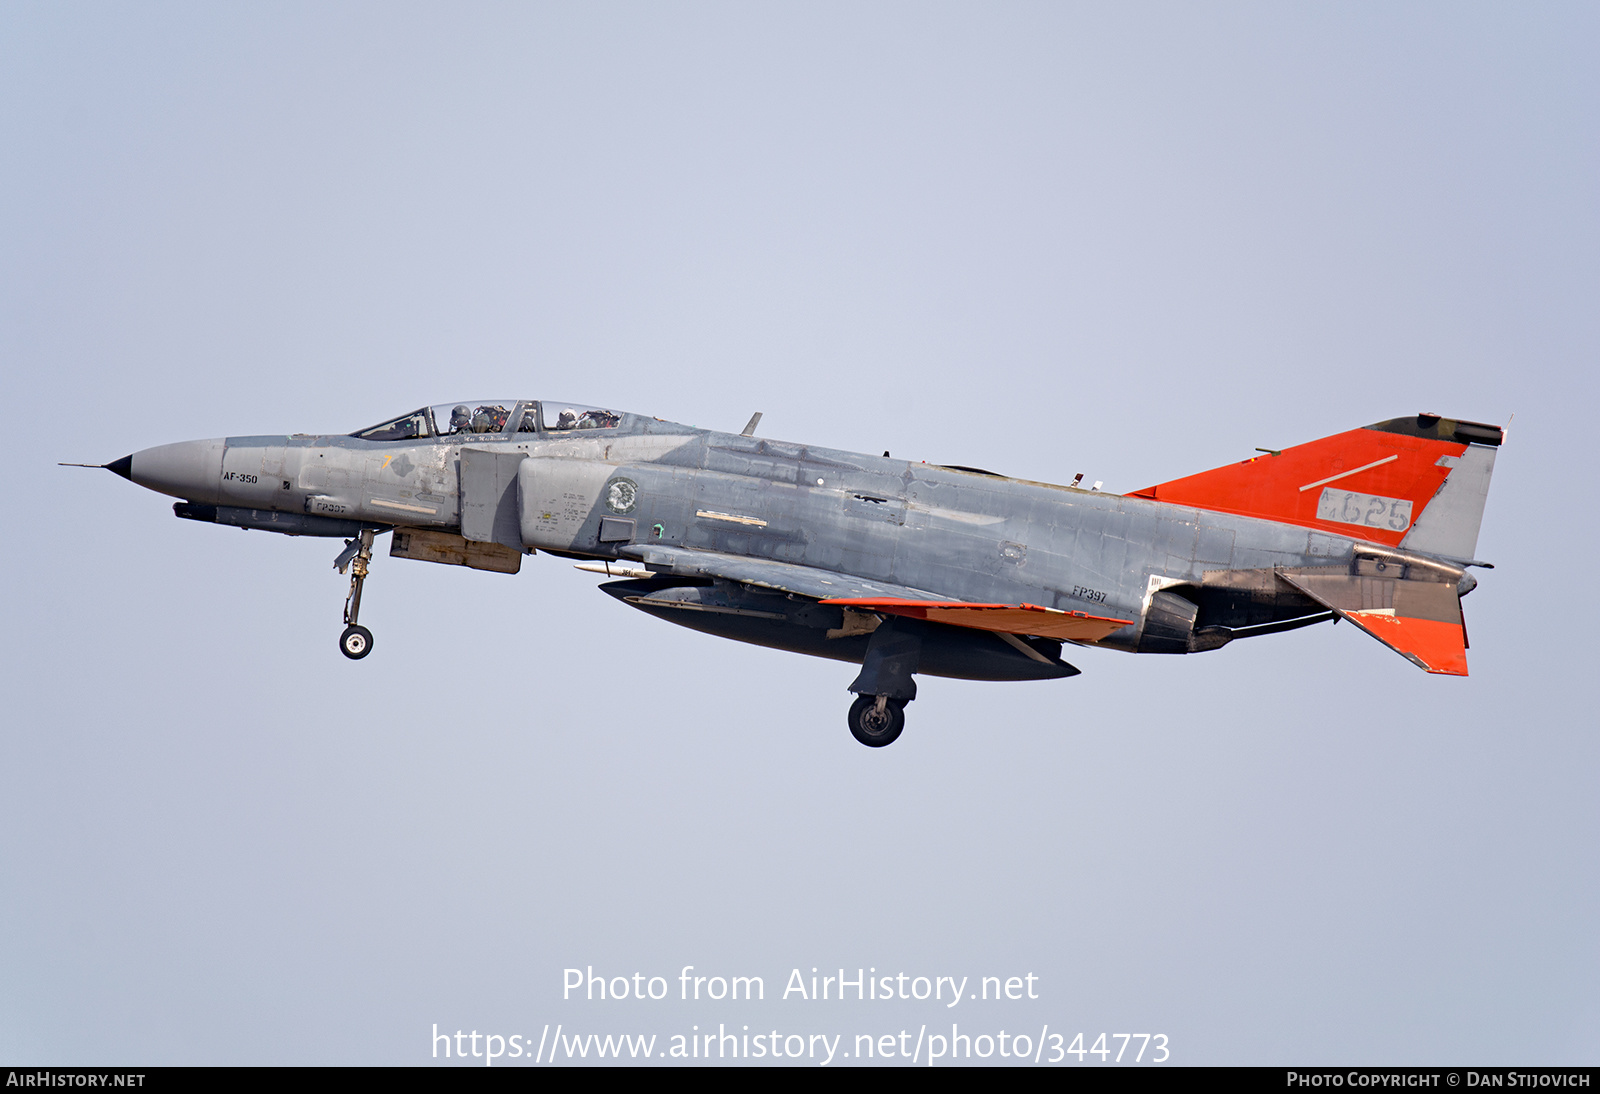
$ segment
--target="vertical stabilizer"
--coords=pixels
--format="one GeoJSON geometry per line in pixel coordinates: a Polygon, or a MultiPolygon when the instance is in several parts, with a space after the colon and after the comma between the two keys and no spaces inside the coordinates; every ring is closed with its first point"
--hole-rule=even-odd
{"type": "Polygon", "coordinates": [[[1326,532],[1463,560],[1472,559],[1497,448],[1504,437],[1500,427],[1424,414],[1382,422],[1281,450],[1259,450],[1267,454],[1137,491],[1127,496],[1305,526],[1326,532]]]}

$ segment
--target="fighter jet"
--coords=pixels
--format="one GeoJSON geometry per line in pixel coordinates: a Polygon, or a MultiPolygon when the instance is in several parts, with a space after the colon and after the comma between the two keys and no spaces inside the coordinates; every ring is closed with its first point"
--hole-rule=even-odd
{"type": "Polygon", "coordinates": [[[159,445],[99,466],[175,499],[178,517],[248,529],[346,540],[334,566],[352,575],[338,648],[358,661],[374,647],[358,616],[376,535],[390,533],[390,556],[515,575],[525,556],[543,552],[613,578],[599,587],[618,601],[670,622],[722,637],[857,664],[848,727],[861,744],[880,748],[899,737],[918,674],[982,680],[1042,680],[1079,675],[1062,656],[1065,643],[1156,655],[1208,652],[1232,642],[1342,618],[1429,673],[1465,676],[1467,638],[1459,598],[1474,589],[1477,538],[1502,428],[1427,414],[1392,419],[1120,495],[1089,486],[1028,481],[972,467],[909,462],[757,437],[759,413],[737,434],[695,428],[647,416],[558,401],[488,400],[429,406],[345,435],[242,436],[159,445]]]}

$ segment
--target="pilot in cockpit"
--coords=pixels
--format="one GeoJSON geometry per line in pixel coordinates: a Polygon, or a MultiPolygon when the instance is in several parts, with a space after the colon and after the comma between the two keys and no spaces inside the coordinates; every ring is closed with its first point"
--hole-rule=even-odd
{"type": "Polygon", "coordinates": [[[449,432],[453,434],[465,431],[470,426],[471,418],[471,412],[468,406],[462,404],[454,407],[451,414],[449,432]]]}

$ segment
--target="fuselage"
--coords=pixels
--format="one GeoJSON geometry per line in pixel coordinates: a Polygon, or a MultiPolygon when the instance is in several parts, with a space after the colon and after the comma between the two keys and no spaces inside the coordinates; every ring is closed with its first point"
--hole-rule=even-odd
{"type": "Polygon", "coordinates": [[[1238,632],[1311,615],[1319,606],[1270,580],[1274,567],[1323,566],[1351,559],[1361,541],[1287,524],[982,472],[700,429],[633,414],[609,413],[586,428],[556,427],[549,406],[540,422],[535,403],[517,403],[519,421],[481,432],[424,425],[419,436],[305,435],[243,436],[171,445],[134,454],[127,472],[134,481],[191,502],[187,515],[299,534],[349,535],[358,526],[461,532],[463,525],[463,453],[530,460],[522,506],[543,511],[524,514],[518,547],[586,559],[638,559],[642,544],[763,559],[876,581],[954,601],[1028,603],[1134,621],[1095,644],[1126,650],[1185,652],[1219,645],[1238,632]],[[1163,641],[1151,607],[1161,590],[1180,586],[1198,610],[1163,641]]]}

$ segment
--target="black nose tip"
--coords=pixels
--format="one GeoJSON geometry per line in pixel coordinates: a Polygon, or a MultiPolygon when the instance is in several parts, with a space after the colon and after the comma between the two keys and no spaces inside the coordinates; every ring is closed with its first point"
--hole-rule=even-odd
{"type": "Polygon", "coordinates": [[[131,473],[132,455],[130,454],[103,466],[107,469],[122,477],[131,481],[131,473]]]}

